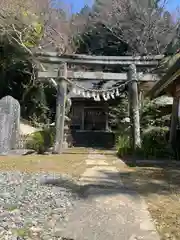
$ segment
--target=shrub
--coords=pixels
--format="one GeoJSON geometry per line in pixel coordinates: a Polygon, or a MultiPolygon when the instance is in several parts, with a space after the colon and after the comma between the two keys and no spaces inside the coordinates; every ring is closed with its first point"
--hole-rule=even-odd
{"type": "Polygon", "coordinates": [[[27,143],[27,148],[35,150],[38,154],[41,154],[45,152],[51,147],[53,146],[54,140],[54,136],[55,136],[54,132],[54,128],[46,128],[48,129],[43,129],[45,130],[35,132],[30,135],[30,139],[27,143]]]}
{"type": "Polygon", "coordinates": [[[163,158],[164,159],[170,158],[174,158],[174,154],[168,143],[168,137],[169,129],[165,127],[151,127],[143,132],[142,135],[142,145],[140,149],[137,149],[134,153],[133,151],[130,144],[130,138],[127,136],[119,136],[117,139],[116,148],[117,146],[117,153],[119,157],[123,157],[134,154],[133,155],[133,156],[146,158],[146,159],[150,158],[159,159],[163,158]]]}
{"type": "Polygon", "coordinates": [[[132,151],[131,152],[130,140],[128,136],[126,135],[121,135],[123,136],[118,136],[116,141],[116,145],[117,153],[119,157],[123,157],[131,153],[132,151]]]}
{"type": "Polygon", "coordinates": [[[146,130],[142,133],[142,150],[144,157],[149,158],[167,158],[172,157],[173,154],[169,146],[167,136],[169,132],[169,129],[165,127],[153,127],[146,130]]]}

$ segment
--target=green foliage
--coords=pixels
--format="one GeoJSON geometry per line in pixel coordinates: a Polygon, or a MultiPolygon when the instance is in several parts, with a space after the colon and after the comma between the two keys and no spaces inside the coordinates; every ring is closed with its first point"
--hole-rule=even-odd
{"type": "Polygon", "coordinates": [[[122,132],[123,130],[123,134],[128,128],[129,124],[126,120],[127,120],[129,116],[128,109],[128,101],[126,97],[124,96],[122,96],[122,97],[118,99],[118,103],[114,106],[110,106],[109,109],[109,115],[108,117],[109,121],[109,125],[114,128],[117,129],[122,132]]]}
{"type": "Polygon", "coordinates": [[[29,25],[26,29],[26,31],[23,31],[23,42],[26,47],[31,48],[36,47],[43,36],[43,25],[40,21],[37,15],[34,14],[28,11],[27,11],[22,12],[23,19],[22,17],[22,22],[25,25],[29,23],[29,25]]]}
{"type": "Polygon", "coordinates": [[[169,129],[165,127],[153,127],[146,130],[142,133],[142,150],[141,148],[144,157],[147,158],[172,158],[173,156],[173,154],[170,148],[169,149],[168,139],[169,129]]]}
{"type": "Polygon", "coordinates": [[[96,23],[96,25],[92,25],[90,22],[90,25],[87,25],[85,30],[80,36],[76,38],[76,42],[77,41],[79,46],[77,50],[77,53],[91,54],[113,56],[125,55],[126,54],[128,50],[128,46],[126,43],[120,42],[119,41],[115,36],[113,36],[111,32],[104,28],[102,24],[96,23]]]}
{"type": "Polygon", "coordinates": [[[121,135],[123,136],[118,136],[117,141],[116,139],[116,144],[117,154],[119,157],[123,157],[128,155],[132,153],[132,149],[131,148],[129,136],[125,135],[121,135]]]}
{"type": "MultiPolygon", "coordinates": [[[[141,130],[142,132],[150,127],[156,126],[163,127],[169,127],[170,123],[171,104],[170,106],[168,103],[169,99],[165,98],[161,98],[153,100],[146,98],[141,105],[140,114],[140,120],[141,130]]],[[[130,126],[129,117],[129,106],[127,98],[124,98],[126,97],[120,99],[118,104],[109,108],[109,116],[110,126],[116,127],[114,128],[119,130],[118,131],[120,135],[129,133],[130,126]]]]}
{"type": "Polygon", "coordinates": [[[150,160],[157,159],[170,159],[174,158],[174,153],[170,147],[168,143],[168,139],[169,129],[165,127],[152,127],[147,130],[145,130],[142,134],[142,145],[140,149],[135,149],[137,150],[133,152],[130,142],[130,138],[126,136],[119,136],[117,142],[116,146],[117,148],[117,153],[119,157],[124,157],[132,155],[135,156],[145,159],[152,159],[150,160]]]}
{"type": "MultiPolygon", "coordinates": [[[[32,120],[32,121],[35,125],[37,122],[46,124],[48,120],[49,116],[48,115],[49,109],[49,105],[47,101],[47,89],[43,84],[39,83],[34,85],[33,85],[28,88],[26,94],[25,91],[23,95],[24,99],[24,104],[27,108],[26,112],[24,114],[26,115],[26,119],[28,115],[29,116],[28,119],[32,120]]],[[[56,96],[51,95],[52,98],[56,96]]]]}
{"type": "Polygon", "coordinates": [[[25,228],[20,228],[16,229],[13,231],[17,236],[19,238],[25,238],[29,236],[30,236],[30,232],[29,228],[23,227],[25,228]]]}
{"type": "Polygon", "coordinates": [[[0,73],[1,77],[0,81],[1,85],[0,92],[0,98],[1,98],[7,95],[11,95],[20,102],[21,108],[21,116],[25,119],[29,120],[36,119],[40,123],[46,123],[50,120],[51,123],[54,119],[55,106],[56,96],[56,90],[47,83],[43,84],[36,81],[36,72],[31,57],[27,55],[26,49],[36,48],[39,44],[43,35],[44,28],[43,23],[41,20],[41,16],[37,16],[36,14],[26,10],[17,9],[21,11],[15,12],[15,11],[11,14],[7,11],[4,17],[0,19],[3,26],[4,23],[5,28],[9,28],[8,30],[11,34],[10,35],[4,34],[1,30],[0,47],[0,73]],[[12,23],[14,23],[15,28],[21,35],[21,41],[19,41],[18,36],[12,28],[12,23]],[[13,40],[13,38],[17,38],[17,41],[13,40]],[[12,20],[16,19],[16,21],[12,20]]]}
{"type": "Polygon", "coordinates": [[[55,134],[54,128],[48,128],[41,131],[36,132],[30,135],[30,139],[27,144],[27,148],[35,150],[38,154],[42,154],[47,151],[50,147],[52,147],[54,142],[55,134]]]}
{"type": "Polygon", "coordinates": [[[160,99],[151,100],[147,98],[146,98],[143,103],[140,111],[141,121],[141,127],[143,132],[143,129],[146,129],[153,126],[158,126],[160,127],[169,126],[170,122],[171,105],[169,105],[168,106],[167,99],[164,98],[160,99]],[[168,107],[170,106],[170,108],[168,107]]]}
{"type": "Polygon", "coordinates": [[[0,73],[1,77],[0,81],[1,85],[0,90],[0,98],[1,98],[7,95],[10,95],[19,101],[21,106],[21,116],[25,119],[29,120],[35,119],[40,123],[44,123],[46,124],[49,119],[51,123],[54,119],[55,110],[56,104],[56,89],[48,83],[42,83],[37,81],[33,78],[34,70],[32,64],[31,59],[27,59],[27,57],[22,50],[22,49],[17,46],[12,45],[5,41],[6,40],[1,39],[0,44],[0,52],[1,56],[0,61],[0,73]]]}

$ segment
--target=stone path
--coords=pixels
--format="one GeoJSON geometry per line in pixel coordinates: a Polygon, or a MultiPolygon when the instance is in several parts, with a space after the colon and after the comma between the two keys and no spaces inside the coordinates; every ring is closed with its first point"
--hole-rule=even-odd
{"type": "Polygon", "coordinates": [[[111,239],[116,240],[158,240],[160,239],[157,233],[144,201],[136,192],[128,191],[123,185],[120,179],[120,175],[115,167],[108,164],[105,155],[99,155],[91,151],[86,162],[89,167],[81,177],[80,182],[86,190],[84,198],[80,200],[73,211],[68,215],[68,223],[64,225],[62,232],[62,236],[68,239],[79,240],[107,240],[111,239]]]}

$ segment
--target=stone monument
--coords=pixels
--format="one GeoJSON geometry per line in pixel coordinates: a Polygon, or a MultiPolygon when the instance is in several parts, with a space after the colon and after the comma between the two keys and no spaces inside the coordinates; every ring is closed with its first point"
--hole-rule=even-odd
{"type": "Polygon", "coordinates": [[[5,96],[7,97],[3,97],[0,101],[0,155],[8,155],[9,151],[18,147],[19,137],[20,117],[20,105],[18,101],[12,97],[10,96],[5,96]]]}

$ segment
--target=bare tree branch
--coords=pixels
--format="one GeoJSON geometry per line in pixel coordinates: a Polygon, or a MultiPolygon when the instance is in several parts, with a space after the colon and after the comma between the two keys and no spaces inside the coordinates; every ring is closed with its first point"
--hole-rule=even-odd
{"type": "Polygon", "coordinates": [[[32,55],[36,49],[45,49],[50,48],[54,50],[58,50],[60,54],[71,50],[69,44],[71,37],[71,23],[67,16],[66,12],[62,9],[58,8],[52,8],[54,1],[52,0],[1,0],[0,5],[0,34],[1,38],[7,38],[12,44],[16,44],[23,48],[26,52],[32,55]]]}
{"type": "Polygon", "coordinates": [[[159,7],[150,6],[147,5],[149,1],[139,0],[112,0],[110,5],[105,3],[99,12],[94,13],[93,17],[93,21],[97,23],[101,23],[114,36],[119,40],[127,43],[130,47],[134,54],[140,54],[144,55],[149,54],[161,54],[165,52],[168,46],[177,35],[177,29],[180,23],[178,18],[175,22],[170,14],[166,10],[167,0],[164,0],[159,7]]]}

